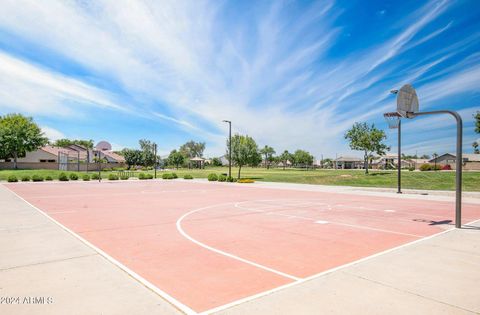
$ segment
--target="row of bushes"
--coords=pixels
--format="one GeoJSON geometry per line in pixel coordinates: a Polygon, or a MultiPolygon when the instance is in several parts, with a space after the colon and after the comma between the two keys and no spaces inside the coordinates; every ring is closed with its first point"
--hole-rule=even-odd
{"type": "MultiPolygon", "coordinates": [[[[52,176],[48,176],[44,177],[36,174],[31,177],[27,175],[21,177],[20,180],[26,182],[30,181],[39,182],[46,180],[47,181],[51,181],[53,180],[52,176]]],[[[71,173],[68,175],[65,173],[60,173],[58,177],[58,181],[74,181],[79,180],[79,175],[75,173],[71,173]]],[[[108,175],[108,180],[128,180],[131,176],[124,174],[118,175],[112,173],[108,175]]],[[[81,177],[83,181],[97,180],[103,178],[98,173],[94,173],[91,175],[85,174],[81,177]]],[[[141,173],[137,176],[139,180],[154,179],[152,174],[141,173]]],[[[162,176],[163,179],[177,179],[178,175],[175,173],[164,173],[162,176]]],[[[10,175],[7,180],[9,182],[18,182],[19,180],[15,175],[10,175]]],[[[188,180],[193,179],[193,175],[187,174],[183,178],[188,180]]]]}
{"type": "MultiPolygon", "coordinates": [[[[46,176],[45,179],[43,176],[35,174],[31,177],[27,175],[21,177],[20,180],[24,182],[27,182],[31,180],[35,182],[40,182],[45,180],[47,181],[51,181],[54,179],[50,176],[46,176]]],[[[12,175],[7,178],[8,183],[9,182],[18,182],[18,178],[14,175],[12,175]]]]}
{"type": "Polygon", "coordinates": [[[451,168],[448,164],[442,167],[439,165],[426,164],[422,164],[420,167],[420,171],[426,171],[443,170],[451,170],[451,168]]]}
{"type": "Polygon", "coordinates": [[[212,173],[208,175],[208,181],[212,181],[227,182],[235,182],[238,180],[230,176],[225,176],[227,175],[223,174],[218,175],[214,173],[212,173]]]}

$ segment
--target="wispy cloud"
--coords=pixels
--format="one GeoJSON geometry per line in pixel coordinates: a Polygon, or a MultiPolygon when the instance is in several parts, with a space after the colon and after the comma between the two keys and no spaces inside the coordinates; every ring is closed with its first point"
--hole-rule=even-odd
{"type": "MultiPolygon", "coordinates": [[[[224,150],[224,119],[233,120],[234,131],[251,134],[262,144],[272,145],[278,150],[304,148],[316,154],[332,154],[345,148],[343,133],[356,121],[366,120],[378,122],[383,112],[394,110],[394,98],[388,95],[389,90],[408,82],[418,83],[418,90],[425,108],[434,107],[434,101],[478,90],[479,64],[471,50],[476,40],[467,36],[446,45],[442,42],[441,49],[422,52],[414,62],[408,61],[408,54],[431,44],[455,29],[457,23],[442,17],[452,6],[450,2],[432,0],[410,12],[389,31],[376,41],[369,41],[368,35],[353,34],[366,45],[347,51],[338,59],[334,54],[347,26],[341,15],[347,10],[333,1],[318,1],[307,4],[280,1],[249,4],[208,1],[117,2],[107,1],[50,1],[41,4],[34,0],[4,1],[0,15],[0,31],[8,32],[42,53],[44,57],[30,58],[0,51],[0,111],[17,109],[34,114],[67,116],[94,112],[99,109],[125,113],[136,119],[158,120],[174,129],[206,140],[210,154],[221,154],[224,150]]],[[[464,104],[470,108],[476,104],[464,104]]]]}

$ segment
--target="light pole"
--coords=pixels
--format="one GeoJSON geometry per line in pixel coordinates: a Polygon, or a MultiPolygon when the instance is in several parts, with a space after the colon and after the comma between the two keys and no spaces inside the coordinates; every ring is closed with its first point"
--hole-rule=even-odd
{"type": "Polygon", "coordinates": [[[229,178],[231,178],[232,177],[231,172],[232,159],[231,140],[231,121],[227,120],[224,120],[222,121],[229,124],[229,178]]]}
{"type": "Polygon", "coordinates": [[[156,180],[157,176],[157,145],[155,142],[153,145],[154,161],[154,177],[156,180]]]}

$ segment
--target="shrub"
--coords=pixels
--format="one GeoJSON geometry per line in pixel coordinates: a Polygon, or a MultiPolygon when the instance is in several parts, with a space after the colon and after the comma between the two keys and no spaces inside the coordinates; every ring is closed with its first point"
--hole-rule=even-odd
{"type": "Polygon", "coordinates": [[[101,179],[101,177],[98,173],[94,173],[91,175],[91,179],[93,180],[97,180],[101,179]]]}
{"type": "Polygon", "coordinates": [[[415,169],[415,167],[411,166],[412,167],[408,167],[409,172],[410,171],[414,171],[415,169]]]}
{"type": "Polygon", "coordinates": [[[118,175],[114,174],[109,174],[108,177],[109,180],[117,180],[119,179],[118,175]]]}
{"type": "Polygon", "coordinates": [[[90,176],[88,174],[84,174],[82,177],[83,181],[90,181],[90,176]]]}
{"type": "Polygon", "coordinates": [[[214,173],[212,173],[208,175],[208,181],[216,181],[218,180],[218,176],[214,173]]]}
{"type": "Polygon", "coordinates": [[[32,177],[32,181],[37,182],[39,182],[44,181],[44,180],[43,176],[42,176],[35,174],[32,177]]]}
{"type": "Polygon", "coordinates": [[[69,180],[68,176],[64,173],[60,173],[58,179],[61,181],[69,181],[69,180]]]}
{"type": "Polygon", "coordinates": [[[448,164],[444,165],[441,169],[442,170],[452,170],[451,166],[448,164]]]}
{"type": "Polygon", "coordinates": [[[235,182],[236,181],[232,176],[228,176],[226,179],[227,182],[235,182]]]}
{"type": "Polygon", "coordinates": [[[169,173],[165,173],[163,174],[162,175],[162,179],[166,179],[166,180],[175,178],[173,176],[173,174],[169,173]]]}
{"type": "Polygon", "coordinates": [[[8,177],[7,181],[10,182],[18,182],[18,180],[16,176],[12,175],[8,177]]]}
{"type": "Polygon", "coordinates": [[[45,180],[48,181],[52,181],[53,180],[52,176],[49,176],[49,175],[45,177],[45,180]]]}
{"type": "Polygon", "coordinates": [[[141,180],[147,179],[146,178],[146,174],[145,173],[141,173],[138,175],[138,179],[141,180]]]}
{"type": "Polygon", "coordinates": [[[428,171],[432,170],[432,166],[429,164],[422,164],[420,167],[420,171],[428,171]]]}
{"type": "Polygon", "coordinates": [[[172,175],[173,179],[177,179],[178,177],[179,176],[175,173],[172,173],[172,175]]]}
{"type": "Polygon", "coordinates": [[[27,182],[25,181],[30,181],[31,178],[29,177],[31,176],[25,175],[21,177],[21,181],[27,182]]]}
{"type": "Polygon", "coordinates": [[[78,176],[76,173],[70,173],[69,177],[70,179],[75,181],[78,180],[79,177],[78,176]]]}
{"type": "Polygon", "coordinates": [[[121,180],[128,180],[129,178],[129,176],[125,174],[122,174],[120,177],[121,180]]]}
{"type": "Polygon", "coordinates": [[[185,174],[184,177],[184,179],[189,180],[193,179],[193,176],[189,174],[185,174]]]}
{"type": "Polygon", "coordinates": [[[227,178],[228,177],[222,174],[218,176],[218,181],[221,182],[225,182],[227,178]]]}
{"type": "Polygon", "coordinates": [[[152,179],[155,177],[151,174],[146,174],[145,177],[145,179],[152,179]]]}
{"type": "Polygon", "coordinates": [[[256,182],[252,179],[240,179],[239,178],[238,183],[253,183],[256,182]]]}

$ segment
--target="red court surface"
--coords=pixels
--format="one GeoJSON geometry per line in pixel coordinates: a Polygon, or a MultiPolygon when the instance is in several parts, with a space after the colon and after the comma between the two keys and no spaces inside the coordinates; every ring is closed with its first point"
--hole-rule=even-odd
{"type": "MultiPolygon", "coordinates": [[[[325,271],[404,244],[432,235],[453,227],[454,203],[422,200],[256,187],[250,185],[179,181],[130,181],[126,182],[89,182],[10,184],[6,186],[30,203],[158,288],[195,312],[202,312],[288,284],[297,282],[325,271]]],[[[463,208],[463,224],[480,218],[480,206],[465,204],[463,208]]]]}

